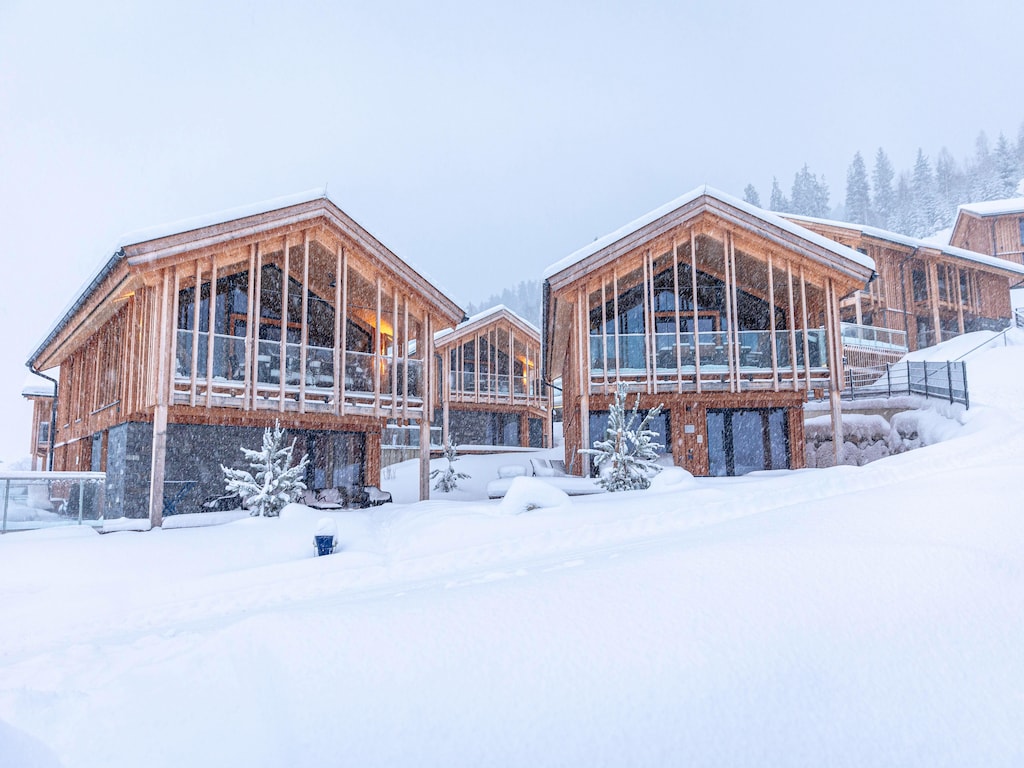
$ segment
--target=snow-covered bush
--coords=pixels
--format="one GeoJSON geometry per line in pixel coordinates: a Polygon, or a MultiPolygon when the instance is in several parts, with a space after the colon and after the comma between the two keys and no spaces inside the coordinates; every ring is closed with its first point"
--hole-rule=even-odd
{"type": "Polygon", "coordinates": [[[469,475],[455,470],[454,463],[459,457],[450,435],[443,447],[443,455],[447,462],[446,467],[432,470],[430,474],[430,479],[438,478],[432,489],[447,493],[458,489],[458,480],[470,479],[469,475]]]}
{"type": "Polygon", "coordinates": [[[626,413],[626,384],[618,381],[614,401],[611,405],[605,439],[594,441],[593,448],[580,449],[580,452],[594,456],[599,473],[598,483],[609,492],[623,491],[649,488],[651,477],[662,469],[657,463],[658,449],[664,447],[653,440],[659,434],[649,428],[650,421],[661,412],[661,405],[649,411],[638,424],[639,393],[632,412],[626,413]]]}
{"type": "Polygon", "coordinates": [[[276,421],[273,430],[268,427],[264,432],[262,450],[241,449],[255,473],[240,469],[229,468],[222,465],[227,493],[237,493],[252,516],[277,516],[286,505],[299,499],[306,488],[303,481],[309,457],[305,454],[295,466],[291,466],[295,440],[289,445],[284,445],[284,432],[276,421]]]}

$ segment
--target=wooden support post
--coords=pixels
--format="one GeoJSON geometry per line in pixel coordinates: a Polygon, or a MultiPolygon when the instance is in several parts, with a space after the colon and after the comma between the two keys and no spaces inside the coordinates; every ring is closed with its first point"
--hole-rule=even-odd
{"type": "Polygon", "coordinates": [[[790,363],[792,379],[792,384],[794,391],[799,390],[799,377],[797,373],[796,317],[792,266],[791,262],[787,259],[787,296],[789,308],[790,363]]]}
{"type": "Polygon", "coordinates": [[[619,294],[617,278],[617,270],[613,270],[612,278],[613,286],[613,294],[614,336],[616,352],[615,357],[615,377],[617,382],[620,378],[620,372],[622,351],[621,346],[619,329],[620,325],[619,310],[619,294]]]}
{"type": "Polygon", "coordinates": [[[699,320],[696,259],[696,240],[695,231],[691,228],[689,232],[691,251],[691,281],[693,316],[694,350],[695,370],[695,388],[697,393],[702,392],[701,375],[701,356],[699,332],[699,320]]]}
{"type": "Polygon", "coordinates": [[[399,295],[397,285],[393,288],[392,301],[392,348],[390,368],[391,390],[391,418],[397,418],[398,414],[397,408],[399,367],[398,352],[398,344],[399,340],[398,329],[399,325],[398,320],[399,295]]]}
{"type": "Polygon", "coordinates": [[[253,352],[252,357],[252,398],[254,410],[258,408],[259,368],[261,320],[262,267],[261,263],[262,259],[259,243],[255,243],[255,273],[254,298],[249,307],[249,334],[252,339],[253,352]]]}
{"type": "Polygon", "coordinates": [[[378,275],[376,279],[376,295],[374,341],[374,355],[373,359],[374,371],[374,416],[380,417],[381,376],[382,354],[382,336],[381,332],[382,312],[382,278],[378,275]]]}
{"type": "MultiPolygon", "coordinates": [[[[347,364],[348,289],[349,282],[348,265],[348,253],[342,246],[340,250],[342,261],[342,274],[338,279],[342,287],[340,297],[341,304],[340,309],[341,314],[340,327],[341,331],[340,348],[340,369],[335,372],[336,384],[339,388],[337,399],[338,403],[337,410],[338,415],[345,415],[347,364]]],[[[339,295],[336,289],[336,300],[339,295]]]]}
{"type": "MultiPolygon", "coordinates": [[[[210,408],[212,404],[212,391],[215,344],[216,301],[217,279],[217,270],[216,255],[211,257],[211,265],[210,298],[208,303],[207,357],[206,362],[206,407],[210,408]]],[[[234,376],[234,371],[229,371],[230,376],[234,376]]],[[[230,333],[230,328],[226,328],[226,332],[230,333]]]]}
{"type": "Polygon", "coordinates": [[[729,249],[729,233],[723,230],[723,238],[722,242],[723,256],[726,326],[725,331],[728,374],[730,392],[736,392],[736,378],[734,369],[733,350],[733,296],[729,249]]]}
{"type": "Polygon", "coordinates": [[[931,307],[934,327],[934,337],[933,344],[939,344],[943,339],[940,312],[940,298],[938,288],[937,267],[934,263],[928,265],[928,275],[930,284],[929,289],[929,302],[931,307]]]}
{"type": "Polygon", "coordinates": [[[162,526],[166,453],[166,433],[167,429],[169,392],[173,378],[171,374],[171,366],[173,362],[171,344],[172,309],[170,268],[163,269],[159,306],[159,320],[156,327],[157,369],[156,403],[154,410],[154,418],[151,457],[151,473],[149,511],[150,524],[153,528],[162,526]]]}
{"type": "Polygon", "coordinates": [[[283,236],[283,258],[281,282],[281,320],[279,353],[280,357],[279,364],[279,396],[278,411],[283,412],[285,408],[285,391],[287,375],[287,346],[289,311],[290,255],[289,251],[288,235],[283,236]]]}
{"type": "Polygon", "coordinates": [[[605,277],[601,277],[601,320],[602,360],[604,391],[607,395],[609,388],[607,342],[607,298],[605,277]]]}
{"type": "MultiPolygon", "coordinates": [[[[193,301],[193,317],[190,382],[189,387],[189,405],[195,408],[197,392],[198,345],[200,317],[201,291],[201,262],[197,259],[195,265],[195,272],[194,276],[195,282],[193,301]]],[[[214,304],[214,298],[211,294],[210,307],[214,304]]],[[[207,391],[209,387],[210,380],[207,379],[207,391]]],[[[211,340],[208,332],[208,347],[211,340]]]]}
{"type": "Polygon", "coordinates": [[[808,315],[806,297],[806,284],[803,266],[801,265],[799,270],[801,303],[801,317],[803,337],[804,369],[807,390],[809,393],[812,389],[812,385],[809,352],[808,323],[808,315]]]}
{"type": "Polygon", "coordinates": [[[733,391],[739,392],[742,387],[740,351],[740,347],[736,265],[734,235],[730,230],[727,234],[729,247],[727,257],[729,261],[729,269],[731,276],[731,307],[732,315],[731,330],[728,347],[735,386],[733,391]]]}
{"type": "Polygon", "coordinates": [[[962,290],[959,267],[954,269],[956,292],[958,331],[959,335],[963,335],[965,331],[962,290]]]}
{"type": "MultiPolygon", "coordinates": [[[[577,343],[577,373],[580,383],[580,423],[581,447],[592,448],[590,441],[589,424],[589,396],[590,392],[589,365],[582,365],[585,356],[580,343],[577,343]]],[[[578,289],[576,305],[576,328],[575,337],[581,342],[586,338],[583,332],[586,328],[586,314],[584,302],[586,298],[582,289],[578,289]]],[[[582,468],[584,476],[589,475],[590,467],[589,454],[583,454],[582,468]]]]}
{"type": "MultiPolygon", "coordinates": [[[[652,393],[654,389],[654,380],[656,376],[656,330],[654,324],[651,296],[652,292],[652,275],[651,254],[649,248],[643,255],[643,293],[642,291],[645,330],[644,341],[646,388],[648,393],[652,393]]],[[[589,381],[589,363],[588,365],[588,383],[589,381]]]]}
{"type": "MultiPolygon", "coordinates": [[[[299,389],[299,412],[304,413],[306,409],[306,387],[309,368],[308,363],[308,307],[309,285],[309,264],[310,234],[309,230],[305,230],[303,240],[303,258],[300,333],[299,389]]],[[[283,328],[287,327],[286,320],[283,328]]]]}
{"type": "Polygon", "coordinates": [[[246,336],[244,341],[245,353],[243,393],[244,409],[247,410],[255,407],[255,374],[256,348],[253,338],[253,326],[258,323],[258,315],[254,315],[255,275],[255,263],[257,244],[250,244],[249,255],[246,318],[246,336]]]}
{"type": "Polygon", "coordinates": [[[682,393],[682,365],[680,319],[680,303],[678,273],[678,244],[675,236],[673,236],[672,245],[673,267],[674,322],[676,377],[676,387],[677,393],[682,393]]]}
{"type": "Polygon", "coordinates": [[[430,496],[430,423],[424,414],[419,421],[419,451],[420,455],[419,468],[419,497],[421,501],[429,500],[430,496]]]}
{"type": "MultiPolygon", "coordinates": [[[[836,467],[842,463],[844,452],[844,439],[842,418],[841,391],[842,356],[840,348],[838,356],[833,358],[830,367],[830,381],[831,385],[830,400],[830,405],[833,434],[834,460],[836,467]]],[[[833,354],[835,354],[836,331],[838,330],[838,302],[832,278],[828,278],[824,287],[826,294],[826,321],[828,337],[832,340],[833,354]]]]}
{"type": "Polygon", "coordinates": [[[409,321],[410,317],[408,296],[406,296],[404,303],[403,336],[402,361],[402,412],[403,420],[408,420],[408,410],[409,392],[408,390],[409,378],[410,339],[409,328],[409,321]]]}
{"type": "Polygon", "coordinates": [[[779,388],[776,313],[773,261],[772,253],[769,251],[767,255],[768,284],[769,300],[769,308],[770,316],[769,320],[771,355],[772,378],[773,382],[773,391],[778,392],[779,388]]]}

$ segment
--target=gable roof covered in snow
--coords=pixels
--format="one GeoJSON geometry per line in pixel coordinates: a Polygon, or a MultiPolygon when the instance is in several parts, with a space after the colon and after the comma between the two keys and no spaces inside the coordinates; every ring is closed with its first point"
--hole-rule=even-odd
{"type": "Polygon", "coordinates": [[[785,217],[793,221],[820,225],[860,233],[863,237],[872,238],[918,250],[930,250],[955,259],[971,262],[978,267],[1001,271],[1015,275],[1024,275],[1024,267],[990,255],[942,243],[934,238],[917,238],[870,226],[787,213],[785,217]]]}
{"type": "Polygon", "coordinates": [[[459,324],[453,329],[445,329],[435,334],[435,343],[439,346],[445,346],[463,337],[472,335],[481,328],[497,321],[504,320],[517,327],[527,334],[540,338],[540,329],[504,305],[499,304],[474,314],[459,324]]]}
{"type": "Polygon", "coordinates": [[[603,262],[629,250],[641,242],[655,238],[663,232],[695,218],[704,213],[710,213],[740,228],[756,230],[757,234],[784,247],[797,249],[826,265],[867,281],[874,269],[874,262],[867,256],[808,230],[774,213],[764,210],[709,186],[704,185],[638,218],[549,266],[544,273],[545,280],[560,281],[562,276],[585,261],[603,262]]]}
{"type": "Polygon", "coordinates": [[[414,290],[454,320],[464,317],[464,311],[434,283],[383,244],[349,216],[322,189],[305,192],[133,232],[122,236],[118,250],[101,265],[61,315],[29,358],[29,364],[35,366],[40,362],[49,365],[55,343],[76,333],[75,328],[90,319],[94,313],[110,313],[118,293],[131,294],[132,275],[173,262],[184,254],[205,251],[213,252],[219,247],[249,239],[254,240],[267,231],[296,231],[322,223],[338,231],[366,252],[375,261],[386,266],[414,290]]]}

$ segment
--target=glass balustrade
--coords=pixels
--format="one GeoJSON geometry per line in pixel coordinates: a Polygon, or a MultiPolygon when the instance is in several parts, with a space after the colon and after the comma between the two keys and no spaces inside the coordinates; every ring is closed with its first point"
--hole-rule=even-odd
{"type": "MultiPolygon", "coordinates": [[[[375,359],[380,367],[381,394],[391,393],[393,360],[389,357],[376,358],[370,353],[347,351],[345,355],[345,390],[359,394],[373,394],[375,381],[374,371],[375,359]]],[[[213,338],[213,380],[240,382],[245,381],[246,338],[214,333],[213,338]]],[[[192,352],[194,342],[197,350],[196,381],[205,383],[207,373],[209,334],[204,332],[195,334],[190,330],[178,330],[175,375],[179,381],[189,381],[192,376],[192,352]]],[[[307,389],[330,390],[334,389],[334,349],[307,345],[304,382],[307,389]]],[[[264,389],[281,386],[281,341],[260,340],[256,347],[255,365],[257,385],[264,389]]],[[[408,380],[408,397],[421,398],[423,393],[424,365],[422,360],[408,360],[407,373],[405,359],[399,359],[397,366],[399,396],[408,380]]],[[[283,370],[286,387],[297,387],[303,383],[301,344],[288,342],[284,348],[285,356],[283,370]]]]}
{"type": "MultiPolygon", "coordinates": [[[[590,335],[590,366],[592,372],[628,373],[645,372],[649,367],[655,371],[694,371],[698,355],[702,369],[729,368],[729,333],[721,331],[705,331],[697,333],[655,333],[652,348],[645,334],[590,335]],[[653,365],[648,366],[647,361],[652,354],[653,365]]],[[[767,330],[737,332],[739,366],[741,371],[772,370],[772,332],[767,330]]],[[[806,357],[809,368],[823,368],[828,366],[827,343],[824,329],[807,330],[807,350],[805,356],[804,331],[796,331],[796,367],[804,367],[806,357]]],[[[777,330],[775,334],[776,364],[778,368],[791,368],[791,337],[787,330],[777,330]]]]}

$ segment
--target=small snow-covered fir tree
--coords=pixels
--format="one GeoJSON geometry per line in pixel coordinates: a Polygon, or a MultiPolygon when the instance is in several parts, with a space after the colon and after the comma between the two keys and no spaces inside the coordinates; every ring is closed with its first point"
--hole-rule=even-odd
{"type": "Polygon", "coordinates": [[[450,435],[443,447],[443,455],[447,462],[447,467],[431,470],[430,479],[438,478],[432,489],[447,493],[457,489],[459,480],[470,479],[469,475],[455,470],[454,463],[459,457],[450,435]]]}
{"type": "Polygon", "coordinates": [[[599,470],[599,485],[611,492],[644,489],[650,486],[650,477],[661,470],[656,463],[659,448],[664,446],[653,440],[659,434],[649,428],[650,423],[661,411],[661,405],[651,410],[639,421],[639,393],[632,412],[626,413],[626,384],[618,381],[614,401],[610,409],[605,439],[594,441],[594,448],[580,449],[581,453],[595,456],[595,463],[599,470]]]}
{"type": "Polygon", "coordinates": [[[272,431],[269,427],[264,431],[262,451],[240,448],[256,474],[240,469],[229,468],[222,465],[227,491],[239,495],[252,516],[278,516],[283,507],[299,498],[306,489],[303,479],[309,458],[305,454],[295,466],[291,466],[292,457],[295,441],[288,445],[284,445],[284,432],[276,421],[272,431]]]}

